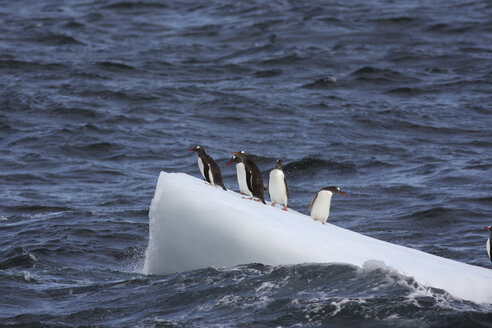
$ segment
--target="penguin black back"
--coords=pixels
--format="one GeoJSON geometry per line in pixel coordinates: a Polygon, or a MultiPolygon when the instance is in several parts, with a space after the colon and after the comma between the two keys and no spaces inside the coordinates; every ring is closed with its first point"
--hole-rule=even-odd
{"type": "Polygon", "coordinates": [[[264,192],[265,188],[261,171],[257,166],[250,158],[248,154],[243,151],[236,153],[232,154],[241,158],[245,166],[246,174],[247,185],[253,196],[258,198],[262,203],[266,204],[264,197],[264,192]]]}
{"type": "Polygon", "coordinates": [[[221,171],[219,167],[213,159],[207,154],[202,146],[198,145],[188,151],[195,151],[199,157],[199,166],[203,176],[210,184],[219,186],[226,190],[227,190],[224,185],[222,176],[221,171]],[[201,160],[201,166],[200,164],[201,160]]]}

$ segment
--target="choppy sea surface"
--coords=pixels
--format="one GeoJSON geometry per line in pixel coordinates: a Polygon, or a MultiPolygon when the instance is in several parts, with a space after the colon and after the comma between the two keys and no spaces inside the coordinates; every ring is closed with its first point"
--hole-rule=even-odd
{"type": "Polygon", "coordinates": [[[305,213],[316,190],[329,185],[339,185],[348,196],[334,198],[329,222],[369,236],[481,267],[491,267],[485,248],[487,234],[482,227],[492,224],[492,3],[488,1],[246,1],[25,1],[1,1],[0,12],[0,326],[5,327],[474,327],[492,327],[492,306],[455,299],[444,291],[420,285],[418,281],[382,269],[335,264],[308,264],[273,267],[251,262],[231,268],[209,268],[166,275],[145,275],[141,273],[148,236],[148,211],[160,170],[200,176],[195,156],[186,149],[201,143],[221,167],[227,188],[238,190],[234,168],[225,166],[233,151],[247,150],[266,175],[280,157],[284,162],[292,209],[305,213]]]}

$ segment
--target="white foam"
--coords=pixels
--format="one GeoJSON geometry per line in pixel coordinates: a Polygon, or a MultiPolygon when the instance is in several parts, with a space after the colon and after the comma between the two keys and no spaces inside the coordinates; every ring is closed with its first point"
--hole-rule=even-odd
{"type": "Polygon", "coordinates": [[[146,253],[143,273],[150,274],[171,273],[212,266],[219,267],[229,267],[240,264],[258,262],[269,265],[308,263],[345,263],[367,268],[381,263],[367,261],[376,260],[406,276],[413,277],[421,285],[444,289],[453,296],[480,303],[492,303],[492,270],[462,263],[372,238],[329,224],[324,226],[307,216],[291,210],[287,212],[242,198],[239,194],[206,184],[201,180],[185,174],[161,172],[150,210],[149,244],[146,253]]]}

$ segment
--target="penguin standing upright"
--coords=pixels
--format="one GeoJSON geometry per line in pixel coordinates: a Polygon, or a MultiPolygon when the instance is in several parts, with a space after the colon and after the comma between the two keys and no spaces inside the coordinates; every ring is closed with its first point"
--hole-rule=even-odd
{"type": "Polygon", "coordinates": [[[313,199],[310,206],[309,210],[312,218],[316,221],[320,221],[324,224],[326,224],[326,221],[329,215],[332,195],[338,193],[344,196],[345,194],[341,191],[339,187],[333,186],[329,186],[331,187],[326,187],[319,190],[313,199]]]}
{"type": "Polygon", "coordinates": [[[288,190],[287,185],[283,171],[282,167],[283,163],[281,160],[277,160],[274,168],[269,175],[268,191],[273,207],[277,203],[284,205],[283,210],[287,212],[288,190]]]}
{"type": "Polygon", "coordinates": [[[232,153],[233,155],[240,157],[245,166],[247,187],[249,191],[248,194],[250,194],[252,198],[257,197],[259,201],[265,204],[264,195],[264,191],[265,187],[263,182],[263,178],[261,172],[254,162],[252,161],[247,153],[243,151],[239,152],[232,153]]]}
{"type": "Polygon", "coordinates": [[[202,146],[198,145],[194,148],[188,150],[193,151],[197,153],[198,157],[198,165],[201,172],[204,178],[212,185],[219,186],[226,190],[227,190],[223,183],[222,175],[220,169],[214,160],[207,154],[202,146]]]}
{"type": "Polygon", "coordinates": [[[243,194],[249,194],[251,197],[252,195],[249,190],[247,184],[245,167],[241,157],[234,155],[231,159],[227,164],[228,167],[231,163],[236,163],[236,167],[237,179],[239,187],[240,193],[243,194]]]}
{"type": "Polygon", "coordinates": [[[487,227],[484,227],[484,229],[488,230],[490,234],[489,233],[489,237],[486,243],[486,247],[488,255],[488,256],[492,263],[491,249],[491,245],[492,231],[492,225],[491,225],[487,227]]]}

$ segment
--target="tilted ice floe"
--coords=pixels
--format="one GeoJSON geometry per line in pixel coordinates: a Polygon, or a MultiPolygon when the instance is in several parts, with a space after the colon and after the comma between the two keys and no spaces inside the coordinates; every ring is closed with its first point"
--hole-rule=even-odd
{"type": "Polygon", "coordinates": [[[405,275],[413,277],[421,284],[442,289],[457,297],[479,303],[492,303],[492,270],[470,265],[379,240],[329,224],[323,225],[307,216],[292,210],[287,212],[256,202],[244,199],[237,193],[212,186],[201,180],[182,173],[171,173],[161,172],[150,209],[149,241],[144,266],[144,273],[149,274],[171,273],[212,266],[219,267],[230,267],[240,264],[257,262],[270,265],[309,263],[345,263],[362,267],[368,261],[379,261],[405,275]]]}

